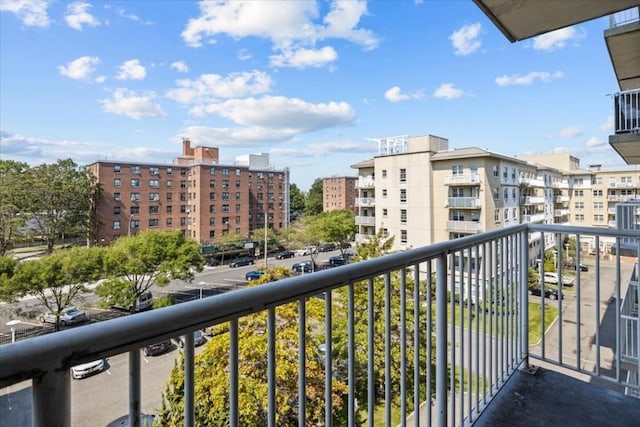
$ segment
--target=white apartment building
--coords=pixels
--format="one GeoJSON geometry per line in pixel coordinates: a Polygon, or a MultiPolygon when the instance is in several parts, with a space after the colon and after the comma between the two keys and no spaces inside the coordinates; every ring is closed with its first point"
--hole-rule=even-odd
{"type": "MultiPolygon", "coordinates": [[[[356,223],[359,228],[357,240],[363,241],[382,229],[383,234],[395,236],[394,250],[403,250],[525,222],[573,225],[615,227],[616,203],[640,198],[640,167],[628,167],[605,170],[596,165],[583,170],[577,157],[560,153],[512,157],[475,147],[449,150],[447,139],[430,135],[413,137],[407,136],[373,139],[378,145],[378,156],[351,166],[358,170],[356,223]]],[[[532,235],[529,248],[536,253],[540,243],[540,235],[532,235]]],[[[554,245],[553,236],[546,236],[545,248],[554,245]]],[[[602,250],[610,250],[611,242],[601,241],[602,250]]],[[[584,241],[585,249],[591,249],[594,242],[584,241]]]]}

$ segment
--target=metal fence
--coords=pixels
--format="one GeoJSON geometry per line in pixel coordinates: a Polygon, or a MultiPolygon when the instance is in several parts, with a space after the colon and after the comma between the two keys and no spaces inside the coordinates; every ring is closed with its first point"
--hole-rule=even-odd
{"type": "Polygon", "coordinates": [[[625,286],[620,251],[612,251],[622,237],[632,237],[632,231],[624,231],[523,224],[441,243],[203,299],[52,334],[4,346],[0,352],[0,387],[31,379],[34,425],[70,425],[70,368],[80,363],[129,352],[129,425],[140,425],[141,373],[140,350],[144,345],[187,334],[184,352],[184,426],[195,425],[196,384],[193,339],[194,331],[215,325],[226,325],[229,351],[228,378],[228,424],[234,426],[242,425],[240,388],[242,384],[240,342],[246,319],[259,312],[265,315],[266,358],[267,398],[264,425],[275,426],[282,407],[278,406],[277,343],[283,338],[278,332],[284,320],[280,310],[291,303],[295,307],[297,340],[287,336],[287,344],[297,350],[297,397],[292,403],[300,426],[308,425],[309,409],[307,366],[319,353],[308,350],[311,337],[322,344],[324,417],[317,421],[326,426],[338,424],[336,412],[343,414],[346,425],[356,425],[365,418],[368,425],[392,425],[395,418],[403,425],[460,425],[475,421],[516,369],[528,369],[530,357],[637,390],[617,364],[612,372],[601,369],[604,361],[596,349],[593,368],[584,368],[581,324],[593,324],[595,349],[602,345],[602,314],[585,306],[587,292],[599,301],[606,286],[612,286],[614,297],[612,347],[619,348],[621,334],[620,308],[625,286]],[[544,297],[546,289],[555,288],[561,297],[557,300],[529,297],[529,276],[532,268],[543,268],[552,262],[560,283],[572,278],[572,286],[536,283],[544,297]],[[580,265],[587,261],[580,248],[598,247],[595,257],[588,259],[593,269],[583,273],[580,265]],[[610,256],[616,273],[615,277],[603,276],[600,265],[610,256]],[[312,318],[308,307],[319,302],[324,305],[324,315],[312,318]],[[366,396],[360,395],[358,385],[366,384],[366,396]],[[574,315],[563,309],[573,301],[574,315]],[[545,313],[557,313],[553,321],[546,320],[545,313]],[[548,240],[556,240],[552,247],[543,246],[548,240]]]}

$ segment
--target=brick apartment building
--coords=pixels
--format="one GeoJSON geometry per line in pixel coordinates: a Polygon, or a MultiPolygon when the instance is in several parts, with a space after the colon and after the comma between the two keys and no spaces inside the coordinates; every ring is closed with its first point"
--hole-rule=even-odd
{"type": "Polygon", "coordinates": [[[356,215],[357,211],[355,204],[358,192],[356,188],[358,177],[343,177],[331,176],[333,177],[323,178],[323,211],[326,212],[334,210],[347,209],[352,210],[356,215]]]}
{"type": "Polygon", "coordinates": [[[276,231],[289,226],[289,169],[277,170],[270,167],[268,154],[252,154],[237,157],[233,165],[219,165],[219,151],[217,147],[197,146],[192,148],[190,140],[183,139],[183,156],[174,158],[172,164],[153,164],[137,162],[99,161],[88,166],[103,189],[96,207],[98,225],[94,234],[94,244],[106,245],[121,236],[132,235],[142,230],[152,229],[165,231],[178,230],[203,244],[212,243],[227,235],[237,236],[238,240],[247,239],[252,231],[266,226],[276,231]]]}

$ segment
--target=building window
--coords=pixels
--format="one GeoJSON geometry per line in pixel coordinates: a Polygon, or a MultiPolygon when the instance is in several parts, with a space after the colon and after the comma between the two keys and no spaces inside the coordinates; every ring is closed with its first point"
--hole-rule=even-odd
{"type": "Polygon", "coordinates": [[[399,174],[399,178],[400,182],[406,182],[406,170],[405,168],[401,168],[399,174]]]}
{"type": "Polygon", "coordinates": [[[603,210],[604,206],[603,207],[603,202],[594,202],[594,210],[599,211],[603,210]]]}
{"type": "Polygon", "coordinates": [[[458,176],[463,174],[463,165],[452,165],[451,170],[452,168],[452,175],[454,176],[458,176]]]}
{"type": "Polygon", "coordinates": [[[240,216],[236,216],[235,218],[235,222],[237,225],[241,223],[241,218],[240,216]]]}
{"type": "Polygon", "coordinates": [[[500,213],[499,209],[495,209],[497,210],[494,210],[494,221],[497,225],[500,221],[500,213]]]}
{"type": "Polygon", "coordinates": [[[598,215],[594,215],[594,223],[603,223],[604,221],[604,216],[600,214],[596,214],[598,215]]]}
{"type": "Polygon", "coordinates": [[[407,210],[405,209],[401,209],[400,212],[400,222],[402,223],[406,223],[407,221],[407,210]]]}
{"type": "Polygon", "coordinates": [[[180,219],[180,226],[185,226],[186,224],[186,218],[182,217],[180,219]]]}
{"type": "Polygon", "coordinates": [[[236,176],[240,176],[241,174],[241,170],[238,168],[236,168],[235,173],[236,176]]]}
{"type": "Polygon", "coordinates": [[[180,193],[180,200],[182,201],[186,201],[187,199],[187,193],[180,193]]]}
{"type": "Polygon", "coordinates": [[[236,192],[235,195],[235,200],[240,200],[241,198],[241,194],[240,192],[236,192]]]}
{"type": "Polygon", "coordinates": [[[173,185],[172,180],[167,180],[166,184],[168,188],[172,188],[173,185]]]}
{"type": "Polygon", "coordinates": [[[210,230],[209,233],[209,237],[210,239],[214,239],[215,237],[215,230],[210,230]]]}
{"type": "Polygon", "coordinates": [[[214,200],[216,199],[215,192],[210,192],[209,197],[210,200],[214,200]]]}
{"type": "Polygon", "coordinates": [[[383,228],[382,231],[383,237],[388,237],[389,235],[389,233],[387,228],[383,228]]]}
{"type": "Polygon", "coordinates": [[[158,227],[159,225],[159,219],[155,218],[151,218],[153,219],[149,219],[149,227],[158,227]]]}
{"type": "Polygon", "coordinates": [[[230,210],[229,205],[227,204],[223,204],[222,207],[222,212],[229,212],[230,210]]]}
{"type": "Polygon", "coordinates": [[[140,207],[138,206],[132,206],[130,209],[130,214],[133,215],[138,215],[140,212],[140,207]]]}
{"type": "Polygon", "coordinates": [[[181,168],[180,171],[180,175],[182,176],[186,176],[187,174],[187,169],[185,168],[181,168]]]}
{"type": "Polygon", "coordinates": [[[452,197],[464,197],[464,190],[465,189],[456,187],[451,189],[452,195],[452,197]]]}
{"type": "Polygon", "coordinates": [[[159,175],[159,168],[157,167],[149,167],[149,171],[150,175],[159,175]]]}
{"type": "Polygon", "coordinates": [[[114,187],[121,187],[121,180],[119,179],[114,179],[114,187]]]}
{"type": "Polygon", "coordinates": [[[499,200],[499,190],[500,189],[496,188],[493,190],[493,194],[494,200],[499,200]]]}
{"type": "Polygon", "coordinates": [[[507,202],[509,194],[508,192],[508,188],[505,188],[503,192],[505,202],[506,200],[507,202]]]}
{"type": "Polygon", "coordinates": [[[149,206],[149,213],[152,214],[158,214],[159,212],[159,206],[155,205],[153,206],[149,206]]]}
{"type": "Polygon", "coordinates": [[[180,205],[180,213],[186,213],[187,211],[186,205],[180,205]]]}
{"type": "Polygon", "coordinates": [[[131,173],[134,174],[140,174],[140,167],[138,166],[131,166],[131,173]]]}
{"type": "Polygon", "coordinates": [[[215,167],[211,167],[210,170],[210,175],[215,175],[215,167]]]}
{"type": "Polygon", "coordinates": [[[383,169],[381,173],[383,179],[387,178],[387,170],[385,169],[383,169]]]}
{"type": "Polygon", "coordinates": [[[158,188],[159,186],[159,180],[150,180],[149,182],[149,186],[152,188],[158,188]]]}
{"type": "Polygon", "coordinates": [[[517,198],[517,193],[515,188],[513,188],[512,191],[512,197],[515,201],[517,198]]]}
{"type": "Polygon", "coordinates": [[[167,167],[166,171],[168,175],[172,175],[172,167],[167,167]]]}
{"type": "Polygon", "coordinates": [[[166,226],[171,227],[172,227],[172,218],[167,218],[166,221],[166,226]]]}
{"type": "Polygon", "coordinates": [[[225,176],[229,176],[229,169],[227,168],[223,168],[222,171],[222,175],[225,176]]]}
{"type": "Polygon", "coordinates": [[[118,220],[114,221],[113,222],[113,229],[116,230],[120,230],[121,228],[121,222],[118,220]]]}
{"type": "Polygon", "coordinates": [[[387,208],[383,208],[382,211],[382,213],[383,217],[387,217],[388,213],[388,209],[387,208]]]}
{"type": "Polygon", "coordinates": [[[140,199],[140,194],[138,193],[131,193],[130,198],[131,201],[139,201],[140,199]]]}
{"type": "Polygon", "coordinates": [[[400,242],[406,244],[408,242],[407,231],[408,230],[401,230],[400,233],[401,231],[400,242]]]}
{"type": "Polygon", "coordinates": [[[593,193],[593,197],[595,198],[599,198],[603,197],[603,190],[594,190],[593,193]]]}
{"type": "Polygon", "coordinates": [[[235,206],[235,210],[236,212],[240,212],[241,210],[241,206],[240,204],[236,204],[235,206]]]}
{"type": "Polygon", "coordinates": [[[576,214],[575,217],[576,222],[584,222],[584,214],[576,214]]]}
{"type": "Polygon", "coordinates": [[[152,201],[159,201],[160,199],[160,194],[158,193],[149,193],[149,200],[152,201]]]}
{"type": "Polygon", "coordinates": [[[113,192],[113,200],[117,201],[121,200],[121,194],[119,192],[115,192],[114,194],[113,192]]]}
{"type": "Polygon", "coordinates": [[[115,165],[113,166],[114,170],[114,173],[120,173],[121,171],[121,165],[115,165]]]}
{"type": "Polygon", "coordinates": [[[114,206],[113,209],[113,214],[115,215],[119,215],[120,213],[120,206],[114,206]]]}
{"type": "Polygon", "coordinates": [[[172,213],[172,205],[167,205],[166,208],[166,213],[168,214],[172,213]]]}
{"type": "Polygon", "coordinates": [[[493,176],[496,178],[500,177],[499,176],[498,166],[495,166],[494,164],[493,169],[493,176]]]}
{"type": "Polygon", "coordinates": [[[229,200],[230,196],[229,192],[222,192],[222,200],[229,200]]]}
{"type": "Polygon", "coordinates": [[[215,217],[210,217],[209,220],[209,225],[211,226],[215,226],[215,217]]]}
{"type": "Polygon", "coordinates": [[[401,189],[400,192],[400,202],[402,203],[406,203],[407,201],[407,190],[405,189],[401,189]]]}
{"type": "Polygon", "coordinates": [[[509,168],[505,167],[503,169],[503,178],[506,179],[507,179],[508,175],[508,169],[509,168]]]}
{"type": "Polygon", "coordinates": [[[172,194],[173,193],[169,192],[167,194],[166,192],[166,197],[167,201],[172,201],[172,194]]]}
{"type": "Polygon", "coordinates": [[[576,202],[574,206],[575,206],[575,209],[580,209],[578,210],[584,209],[584,202],[576,202]]]}
{"type": "Polygon", "coordinates": [[[140,180],[138,179],[131,179],[130,183],[132,188],[136,188],[140,186],[140,180]]]}
{"type": "Polygon", "coordinates": [[[215,204],[211,204],[209,207],[209,213],[215,213],[215,204]]]}

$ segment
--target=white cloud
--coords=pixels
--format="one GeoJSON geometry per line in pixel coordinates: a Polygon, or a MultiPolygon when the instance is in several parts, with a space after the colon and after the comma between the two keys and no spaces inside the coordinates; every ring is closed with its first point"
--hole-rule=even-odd
{"type": "Polygon", "coordinates": [[[207,102],[213,102],[218,99],[229,98],[242,97],[266,93],[271,89],[272,81],[269,75],[263,72],[254,70],[250,72],[236,73],[232,73],[226,76],[222,76],[217,74],[203,74],[196,80],[191,80],[185,79],[176,81],[177,88],[169,90],[166,94],[167,97],[177,102],[184,104],[201,104],[207,102]]]}
{"type": "MultiPolygon", "coordinates": [[[[262,1],[240,0],[227,1],[223,0],[214,2],[200,2],[200,16],[189,20],[181,35],[186,44],[193,47],[199,47],[206,43],[215,43],[215,37],[222,34],[237,39],[250,36],[268,39],[272,42],[275,52],[281,53],[282,58],[287,58],[287,52],[294,52],[304,49],[318,52],[315,47],[317,42],[331,38],[347,40],[360,45],[367,49],[372,49],[378,46],[379,40],[371,31],[357,27],[361,17],[367,13],[365,1],[333,1],[330,10],[325,17],[320,17],[318,1],[262,1]]],[[[289,61],[279,61],[289,67],[289,61]]],[[[324,50],[323,56],[329,52],[324,50]]]]}
{"type": "Polygon", "coordinates": [[[78,80],[88,78],[90,74],[94,72],[96,67],[100,61],[98,57],[82,56],[70,62],[65,66],[58,66],[57,68],[61,75],[78,80]]]}
{"type": "Polygon", "coordinates": [[[555,50],[564,48],[568,41],[580,39],[584,37],[584,32],[579,32],[573,27],[567,27],[538,36],[533,39],[533,49],[548,52],[555,50]]]}
{"type": "Polygon", "coordinates": [[[612,133],[614,129],[614,118],[613,116],[609,116],[606,121],[607,122],[603,123],[600,127],[600,130],[604,132],[612,133]]]}
{"type": "Polygon", "coordinates": [[[237,54],[237,58],[242,61],[245,61],[251,58],[252,56],[250,51],[246,49],[242,48],[244,49],[240,49],[237,54]]]}
{"type": "Polygon", "coordinates": [[[586,141],[585,145],[589,151],[593,152],[594,151],[602,151],[609,148],[609,144],[607,142],[600,139],[596,137],[591,137],[586,141]]]}
{"type": "Polygon", "coordinates": [[[124,88],[119,88],[115,90],[110,99],[106,99],[99,101],[102,105],[103,111],[126,116],[138,120],[142,118],[160,118],[168,116],[160,105],[155,102],[156,96],[154,92],[149,92],[138,95],[135,91],[131,91],[124,88]]]}
{"type": "Polygon", "coordinates": [[[146,78],[146,71],[145,67],[141,65],[138,59],[132,59],[124,62],[119,68],[119,72],[115,79],[122,80],[129,80],[127,79],[140,80],[146,78]]]}
{"type": "Polygon", "coordinates": [[[261,98],[232,99],[221,103],[205,106],[203,112],[216,114],[231,120],[237,124],[244,126],[277,129],[287,129],[292,130],[296,133],[311,132],[332,127],[350,125],[355,118],[355,113],[348,103],[340,102],[335,102],[312,104],[299,99],[292,98],[266,96],[261,98]]]}
{"type": "Polygon", "coordinates": [[[495,81],[499,86],[518,85],[529,85],[533,84],[535,80],[539,80],[543,82],[550,82],[555,79],[563,78],[563,73],[558,71],[553,73],[545,72],[531,72],[528,74],[523,76],[517,75],[508,76],[506,75],[496,78],[495,81]]]}
{"type": "Polygon", "coordinates": [[[152,21],[144,21],[140,19],[137,15],[129,13],[128,13],[122,8],[120,7],[115,10],[117,14],[121,17],[132,21],[141,23],[145,25],[152,25],[152,21]]]}
{"type": "Polygon", "coordinates": [[[189,138],[203,145],[212,144],[216,146],[231,146],[235,147],[244,146],[255,146],[285,141],[294,137],[298,133],[292,129],[278,129],[259,127],[231,128],[216,128],[204,126],[188,126],[180,131],[180,133],[173,138],[177,140],[183,137],[189,138]]]}
{"type": "Polygon", "coordinates": [[[331,47],[328,46],[318,50],[312,49],[298,49],[293,51],[283,50],[281,54],[270,56],[271,63],[270,65],[274,67],[289,67],[296,68],[321,67],[336,60],[338,56],[337,52],[331,47]]]}
{"type": "Polygon", "coordinates": [[[453,32],[449,38],[453,45],[455,54],[464,56],[472,53],[479,49],[481,45],[481,42],[479,38],[481,27],[481,23],[474,23],[476,24],[466,25],[453,32]]]}
{"type": "Polygon", "coordinates": [[[171,68],[176,70],[177,71],[182,73],[186,73],[189,71],[189,67],[187,65],[184,61],[174,61],[170,66],[171,68]]]}
{"type": "Polygon", "coordinates": [[[2,0],[0,3],[0,12],[9,12],[15,14],[18,19],[26,26],[43,27],[49,26],[50,20],[47,11],[48,6],[52,2],[49,0],[32,0],[28,1],[22,0],[2,0]]]}
{"type": "Polygon", "coordinates": [[[572,138],[583,135],[583,133],[584,133],[582,128],[576,126],[572,126],[561,130],[560,131],[557,136],[561,138],[572,138]]]}
{"type": "Polygon", "coordinates": [[[419,91],[412,93],[407,94],[402,92],[399,86],[394,86],[386,91],[384,97],[389,101],[395,103],[415,99],[419,99],[423,98],[423,92],[419,91]]]}
{"type": "Polygon", "coordinates": [[[460,89],[455,88],[454,83],[443,83],[435,91],[433,96],[437,98],[454,99],[458,98],[464,95],[464,91],[460,89]]]}
{"type": "Polygon", "coordinates": [[[99,26],[100,22],[95,17],[90,14],[88,10],[93,7],[91,4],[82,2],[74,2],[74,3],[67,5],[65,17],[68,26],[77,30],[83,30],[83,25],[94,26],[99,26]]]}
{"type": "Polygon", "coordinates": [[[339,141],[326,142],[312,143],[305,147],[297,148],[277,147],[270,150],[270,154],[275,155],[296,158],[309,158],[326,157],[334,155],[337,153],[368,153],[375,154],[377,147],[369,142],[339,141]]]}

